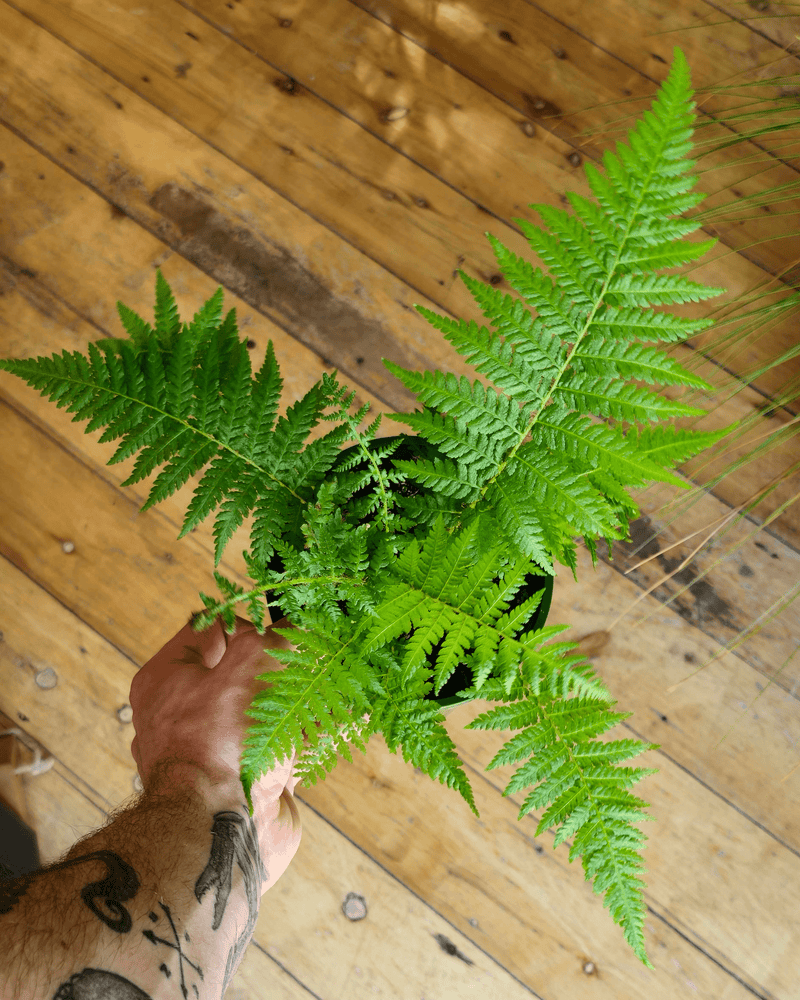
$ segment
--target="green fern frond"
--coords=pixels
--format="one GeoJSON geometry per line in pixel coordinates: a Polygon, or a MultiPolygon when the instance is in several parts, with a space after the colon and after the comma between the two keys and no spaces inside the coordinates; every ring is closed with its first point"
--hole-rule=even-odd
{"type": "Polygon", "coordinates": [[[503,794],[508,796],[539,783],[525,798],[519,810],[518,820],[535,809],[545,809],[535,831],[537,836],[558,824],[553,849],[570,837],[575,837],[569,858],[582,857],[586,880],[594,879],[593,888],[596,893],[606,892],[604,902],[633,949],[649,967],[644,950],[643,926],[646,907],[642,896],[643,882],[638,875],[643,863],[637,852],[648,838],[633,823],[653,818],[642,811],[650,805],[623,790],[655,772],[654,768],[618,768],[614,764],[660,746],[632,739],[605,743],[591,741],[633,713],[614,713],[609,710],[614,703],[583,696],[557,702],[550,693],[538,696],[528,693],[525,701],[498,707],[467,724],[466,729],[521,729],[488,763],[487,770],[531,758],[514,773],[503,794]]]}
{"type": "Polygon", "coordinates": [[[157,271],[155,332],[118,303],[121,316],[134,341],[105,339],[88,345],[88,359],[76,351],[35,359],[3,360],[0,364],[80,419],[92,418],[87,431],[105,427],[100,442],[123,439],[108,464],[115,464],[138,452],[132,473],[121,485],[134,485],[161,466],[142,512],[172,495],[195,474],[207,467],[195,490],[179,536],[183,537],[221,504],[214,528],[216,566],[230,536],[253,510],[256,515],[256,549],[261,559],[269,559],[272,544],[292,525],[299,528],[303,510],[338,454],[352,427],[347,422],[303,449],[303,443],[329,407],[335,408],[334,419],[341,418],[344,389],[327,373],[273,426],[282,386],[271,341],[260,371],[253,380],[246,343],[238,339],[234,309],[221,324],[222,288],[210,299],[189,326],[178,324],[174,298],[161,273],[157,271]]]}
{"type": "Polygon", "coordinates": [[[180,324],[177,305],[170,289],[163,276],[159,279],[157,272],[156,293],[156,300],[154,312],[156,333],[159,338],[162,347],[167,351],[171,351],[174,343],[178,336],[180,328],[180,324]]]}
{"type": "MultiPolygon", "coordinates": [[[[652,311],[652,306],[699,301],[721,293],[680,276],[649,273],[658,268],[695,260],[716,244],[714,240],[693,244],[673,242],[699,228],[689,220],[665,218],[699,203],[703,195],[687,193],[695,181],[687,175],[692,119],[688,67],[677,48],[674,65],[654,104],[624,145],[604,155],[605,176],[589,164],[586,173],[600,206],[576,196],[571,199],[576,216],[545,205],[533,205],[552,231],[515,219],[556,282],[487,233],[502,273],[525,302],[537,310],[537,318],[512,298],[459,273],[496,333],[471,323],[450,321],[417,307],[497,389],[435,372],[413,373],[384,359],[384,364],[429,408],[440,412],[439,420],[418,412],[393,415],[443,450],[455,463],[420,462],[402,471],[441,490],[461,500],[465,511],[484,501],[523,555],[553,573],[551,554],[574,570],[572,547],[557,536],[584,534],[587,544],[601,536],[609,543],[627,533],[629,506],[597,489],[602,481],[634,486],[657,480],[684,485],[653,452],[655,439],[638,433],[637,423],[706,413],[625,382],[629,379],[712,388],[655,349],[630,341],[677,340],[709,325],[652,311]],[[475,457],[484,439],[491,436],[495,444],[475,457]],[[606,425],[589,424],[589,414],[605,419],[606,425]],[[610,421],[633,425],[627,432],[610,421]]],[[[671,454],[688,458],[708,445],[709,436],[672,427],[671,454]]]]}
{"type": "MultiPolygon", "coordinates": [[[[620,376],[663,385],[685,385],[710,391],[714,388],[700,377],[689,372],[667,355],[655,348],[615,341],[604,341],[597,336],[583,341],[580,348],[574,355],[576,369],[590,375],[616,378],[620,376]]],[[[653,404],[660,399],[661,404],[670,404],[670,401],[660,396],[653,396],[653,404]]],[[[661,415],[666,417],[682,413],[679,408],[674,413],[662,410],[661,415]]],[[[598,413],[603,416],[617,416],[612,413],[598,413]]],[[[687,406],[686,410],[697,411],[687,406]]],[[[619,419],[628,419],[624,415],[619,419]]],[[[634,419],[646,419],[642,416],[634,419]]]]}
{"type": "Polygon", "coordinates": [[[715,431],[681,431],[673,426],[651,427],[635,430],[637,450],[655,462],[665,465],[673,465],[684,461],[716,443],[739,426],[738,421],[729,426],[715,431]]]}

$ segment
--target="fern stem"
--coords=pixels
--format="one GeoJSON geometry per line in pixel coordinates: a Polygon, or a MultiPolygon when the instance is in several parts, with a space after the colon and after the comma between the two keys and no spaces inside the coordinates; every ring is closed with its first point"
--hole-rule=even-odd
{"type": "Polygon", "coordinates": [[[222,609],[234,606],[236,603],[247,600],[271,590],[283,589],[289,586],[296,586],[315,583],[347,583],[353,586],[365,586],[363,579],[344,576],[331,576],[327,577],[313,577],[284,580],[279,583],[270,583],[236,595],[216,604],[217,614],[222,609]]]}
{"type": "Polygon", "coordinates": [[[383,481],[383,477],[373,455],[366,446],[352,419],[348,414],[344,414],[353,435],[364,452],[374,471],[375,475],[381,494],[381,502],[383,513],[384,530],[388,533],[389,529],[388,504],[386,491],[383,481]]]}
{"type": "MultiPolygon", "coordinates": [[[[309,501],[296,493],[292,488],[287,485],[268,470],[258,465],[232,447],[223,442],[218,442],[218,439],[194,426],[186,421],[180,421],[192,429],[193,432],[205,436],[210,440],[218,444],[243,462],[269,477],[286,490],[296,499],[302,504],[307,505],[309,501]]],[[[175,421],[180,420],[168,413],[169,418],[175,421]]]]}

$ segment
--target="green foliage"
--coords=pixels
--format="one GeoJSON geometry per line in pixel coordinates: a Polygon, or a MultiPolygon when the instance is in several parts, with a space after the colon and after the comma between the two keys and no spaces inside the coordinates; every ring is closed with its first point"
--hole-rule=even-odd
{"type": "Polygon", "coordinates": [[[701,201],[687,172],[693,116],[687,63],[678,49],[669,77],[629,140],[604,156],[605,174],[590,164],[585,171],[598,203],[570,193],[574,215],[548,205],[535,205],[550,232],[516,220],[552,278],[512,253],[488,233],[500,268],[520,299],[460,274],[494,330],[416,308],[492,385],[439,371],[417,373],[383,362],[417,397],[423,408],[396,416],[417,436],[415,460],[393,458],[400,439],[376,439],[380,416],[362,433],[357,429],[370,408],[348,413],[355,394],[326,374],[278,418],[283,384],[271,342],[255,378],[232,310],[222,319],[222,287],[183,325],[162,272],[156,274],[155,329],[118,302],[128,339],[103,339],[78,352],[0,364],[102,434],[100,442],[121,440],[109,464],[137,455],[129,486],[160,468],[143,511],[172,495],[202,469],[179,538],[214,511],[215,567],[234,531],[253,513],[250,551],[243,553],[255,587],[247,590],[214,572],[223,600],[200,594],[207,610],[194,625],[203,629],[219,614],[231,632],[240,603],[263,633],[265,602],[278,602],[297,630],[280,630],[297,648],[271,652],[286,669],[261,676],[272,685],[254,698],[240,769],[245,795],[263,772],[296,751],[299,773],[312,784],[377,732],[406,760],[462,795],[477,816],[472,790],[434,699],[457,668],[466,665],[473,682],[461,694],[502,703],[467,728],[518,730],[488,766],[522,763],[503,794],[526,793],[518,817],[543,809],[536,833],[557,827],[554,846],[571,837],[570,861],[578,857],[638,956],[650,967],[644,948],[639,820],[648,804],[625,790],[654,770],[614,766],[658,745],[630,739],[599,743],[599,737],[631,713],[613,713],[614,700],[570,642],[551,642],[566,626],[528,627],[542,595],[515,599],[526,581],[553,573],[556,559],[576,573],[576,536],[583,536],[596,562],[595,540],[625,539],[638,509],[625,490],[654,480],[682,484],[669,467],[698,453],[731,430],[701,433],[656,423],[703,412],[632,383],[713,388],[647,342],[677,342],[709,325],[650,308],[699,300],[721,291],[652,271],[696,260],[715,242],[681,243],[697,226],[676,216],[701,201]],[[307,441],[320,420],[334,424],[329,433],[307,441]]]}

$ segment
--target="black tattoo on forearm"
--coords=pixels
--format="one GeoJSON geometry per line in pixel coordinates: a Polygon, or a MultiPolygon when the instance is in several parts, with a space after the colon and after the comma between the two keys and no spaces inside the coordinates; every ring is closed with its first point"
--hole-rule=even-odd
{"type": "MultiPolygon", "coordinates": [[[[150,996],[133,983],[115,973],[96,969],[85,968],[82,972],[73,975],[57,989],[52,1000],[151,1000],[150,996]]],[[[204,979],[202,969],[188,959],[183,950],[182,943],[169,908],[165,903],[158,901],[168,921],[173,940],[160,937],[151,929],[144,930],[142,935],[155,945],[163,945],[177,952],[181,994],[184,1000],[188,1000],[189,996],[184,964],[196,973],[200,980],[204,979]]],[[[168,980],[173,973],[165,962],[158,968],[168,980]]],[[[196,982],[191,983],[193,998],[199,998],[199,991],[196,982]]],[[[160,919],[154,911],[147,915],[155,924],[160,919]]],[[[183,938],[190,944],[189,935],[184,931],[183,938]]]]}
{"type": "MultiPolygon", "coordinates": [[[[159,904],[166,915],[174,938],[174,943],[158,936],[150,929],[143,931],[143,935],[154,944],[162,944],[175,950],[178,955],[182,997],[188,998],[188,991],[184,974],[184,962],[197,972],[200,979],[204,978],[201,968],[190,961],[183,952],[180,937],[175,927],[169,907],[159,900],[159,904]]],[[[160,969],[167,978],[171,978],[171,971],[166,964],[162,962],[160,969]]],[[[148,915],[151,921],[157,922],[159,917],[152,911],[148,915]]],[[[187,943],[190,943],[189,935],[184,930],[184,937],[187,943]]],[[[193,983],[193,989],[195,996],[199,996],[197,988],[193,983]]]]}
{"type": "Polygon", "coordinates": [[[248,904],[248,923],[229,952],[226,965],[223,993],[227,987],[253,934],[259,908],[261,882],[267,878],[267,873],[262,863],[255,824],[250,816],[245,817],[234,811],[225,811],[215,814],[212,830],[212,844],[210,858],[195,887],[196,898],[200,901],[208,890],[213,887],[215,891],[213,929],[219,928],[226,908],[231,889],[233,865],[235,860],[243,872],[248,904]]]}
{"type": "Polygon", "coordinates": [[[0,884],[0,914],[8,913],[28,890],[33,881],[42,875],[64,870],[87,861],[100,860],[106,864],[108,871],[106,878],[89,884],[81,891],[81,897],[88,908],[111,929],[125,934],[131,930],[131,916],[121,903],[133,898],[140,888],[140,882],[132,867],[117,854],[107,850],[100,850],[95,852],[52,865],[47,868],[28,873],[12,881],[0,884]],[[97,906],[98,899],[112,912],[111,917],[97,906]]]}
{"type": "MultiPolygon", "coordinates": [[[[214,890],[212,929],[216,931],[221,926],[232,888],[234,862],[241,868],[248,904],[248,922],[228,953],[223,986],[224,993],[240,963],[244,951],[252,938],[258,913],[261,887],[267,876],[261,857],[255,824],[243,805],[245,815],[229,810],[218,812],[213,817],[211,850],[208,862],[196,882],[195,895],[199,903],[210,889],[214,890]]],[[[87,884],[80,892],[83,902],[107,927],[121,934],[130,932],[132,924],[130,913],[122,904],[136,896],[140,888],[140,881],[133,868],[116,853],[105,849],[64,861],[0,884],[0,915],[9,912],[26,893],[35,879],[90,861],[102,861],[107,867],[106,877],[87,884]]],[[[86,967],[59,986],[52,1000],[151,1000],[150,996],[131,982],[115,973],[86,967]]],[[[158,901],[172,931],[170,938],[157,935],[152,928],[141,932],[153,945],[170,947],[177,959],[181,993],[184,1000],[188,1000],[190,988],[195,998],[200,996],[196,982],[187,985],[187,972],[192,969],[201,982],[204,978],[202,968],[188,959],[169,907],[163,901],[158,901]]],[[[167,979],[173,972],[165,961],[158,967],[167,979]]],[[[154,924],[161,918],[152,910],[147,916],[154,924]]],[[[190,943],[189,934],[183,931],[184,943],[190,943]]]]}
{"type": "Polygon", "coordinates": [[[53,996],[53,1000],[114,1000],[151,1000],[150,996],[128,980],[113,973],[95,969],[85,968],[82,972],[72,975],[69,980],[62,984],[53,996]]]}

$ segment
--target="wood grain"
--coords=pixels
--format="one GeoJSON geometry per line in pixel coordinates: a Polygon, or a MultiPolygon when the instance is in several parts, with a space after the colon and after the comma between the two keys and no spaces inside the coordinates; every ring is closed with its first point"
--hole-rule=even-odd
{"type": "MultiPolygon", "coordinates": [[[[398,0],[149,3],[145,0],[18,0],[0,5],[0,356],[36,357],[122,334],[116,300],[152,319],[155,267],[161,267],[187,320],[221,283],[257,370],[272,339],[284,379],[284,406],[332,369],[378,412],[409,409],[414,400],[381,362],[475,374],[412,306],[483,321],[456,269],[508,290],[484,234],[489,230],[516,253],[535,261],[515,219],[539,220],[531,203],[564,204],[566,190],[588,194],[582,164],[600,158],[650,101],[678,43],[687,56],[700,103],[703,141],[724,135],[732,101],[712,92],[718,82],[797,73],[797,14],[791,6],[611,0],[590,10],[574,0],[534,6],[524,0],[447,5],[398,0]]],[[[632,539],[594,569],[580,548],[580,583],[560,572],[549,623],[564,622],[625,712],[625,734],[661,745],[634,762],[660,771],[634,789],[649,803],[646,942],[655,973],[639,964],[564,844],[552,851],[552,832],[535,838],[536,815],[516,820],[522,796],[502,796],[511,768],[485,769],[508,735],[463,730],[485,701],[455,711],[446,721],[472,784],[481,814],[388,751],[381,737],[318,785],[298,790],[305,835],[296,861],[264,901],[253,941],[229,997],[544,997],[560,1000],[639,997],[796,998],[798,994],[798,714],[796,604],[732,652],[724,649],[797,586],[800,525],[796,503],[760,531],[761,524],[799,491],[796,474],[662,583],[693,551],[692,532],[713,524],[797,463],[791,440],[705,491],[643,490],[632,539]],[[352,923],[341,910],[348,892],[364,895],[369,916],[352,923]]],[[[137,792],[126,703],[133,674],[214,590],[212,520],[176,541],[197,477],[152,511],[139,513],[156,476],[121,490],[134,460],[107,467],[112,450],[19,380],[0,372],[0,714],[56,757],[52,771],[25,781],[44,859],[54,860],[137,792]]],[[[701,430],[758,417],[734,451],[682,467],[688,482],[701,484],[767,433],[792,428],[798,400],[762,415],[800,372],[798,358],[758,377],[751,374],[797,343],[796,317],[788,313],[767,331],[711,352],[714,328],[671,353],[717,387],[713,393],[664,393],[712,409],[701,430]]],[[[721,242],[689,276],[728,291],[710,306],[684,306],[684,315],[704,315],[765,282],[783,298],[796,278],[796,248],[786,235],[799,206],[790,199],[758,218],[708,229],[721,242]]],[[[713,207],[797,179],[797,154],[766,137],[756,151],[746,145],[705,156],[699,184],[713,207]],[[751,154],[774,163],[767,173],[740,163],[751,154]]],[[[250,518],[230,541],[219,570],[243,584],[250,518]]],[[[385,415],[381,435],[405,429],[385,415]]]]}

